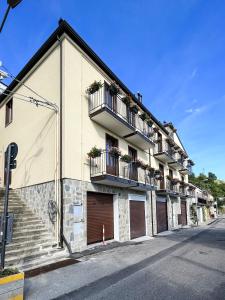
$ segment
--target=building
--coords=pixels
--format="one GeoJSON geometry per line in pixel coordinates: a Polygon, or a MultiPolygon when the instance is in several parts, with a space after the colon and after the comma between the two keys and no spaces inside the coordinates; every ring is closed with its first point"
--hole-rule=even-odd
{"type": "MultiPolygon", "coordinates": [[[[0,152],[0,185],[4,188],[4,160],[6,148],[12,141],[18,144],[17,168],[11,173],[11,187],[23,202],[33,217],[32,226],[41,221],[52,245],[66,245],[72,252],[84,250],[91,244],[107,240],[116,240],[122,242],[146,235],[150,236],[163,231],[187,225],[188,211],[187,201],[189,194],[188,175],[193,164],[184,148],[172,123],[161,124],[143,104],[141,95],[135,96],[65,21],[61,20],[57,29],[42,46],[22,70],[0,98],[0,152]],[[25,96],[22,102],[18,94],[25,96]],[[36,94],[26,88],[30,87],[36,94]]],[[[31,232],[27,223],[23,232],[31,232]]],[[[21,218],[22,209],[15,216],[21,218]]],[[[41,248],[42,243],[39,235],[38,240],[41,248]]],[[[30,261],[26,254],[23,258],[30,261]]]]}

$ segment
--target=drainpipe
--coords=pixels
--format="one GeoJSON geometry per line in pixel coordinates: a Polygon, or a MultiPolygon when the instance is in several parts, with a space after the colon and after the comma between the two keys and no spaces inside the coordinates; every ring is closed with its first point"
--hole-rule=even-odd
{"type": "MultiPolygon", "coordinates": [[[[151,203],[151,220],[152,232],[152,236],[154,236],[154,229],[153,214],[153,197],[152,190],[150,191],[151,203]]],[[[151,168],[151,157],[150,148],[148,152],[149,156],[149,164],[151,168]]]]}
{"type": "Polygon", "coordinates": [[[63,224],[64,219],[63,216],[64,201],[63,194],[63,135],[63,117],[62,119],[63,111],[63,60],[63,53],[62,40],[59,36],[58,38],[60,49],[60,96],[59,115],[59,119],[60,117],[59,124],[59,171],[60,191],[60,232],[59,245],[62,249],[63,248],[63,244],[64,242],[70,254],[72,254],[72,251],[70,245],[66,239],[64,235],[63,224]]]}

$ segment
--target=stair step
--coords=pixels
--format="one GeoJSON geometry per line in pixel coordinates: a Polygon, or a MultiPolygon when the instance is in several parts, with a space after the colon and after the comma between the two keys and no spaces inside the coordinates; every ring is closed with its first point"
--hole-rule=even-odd
{"type": "Polygon", "coordinates": [[[18,233],[22,232],[20,231],[23,230],[21,231],[30,230],[37,230],[44,229],[46,230],[45,226],[42,224],[35,224],[26,226],[25,222],[24,225],[20,225],[14,224],[13,227],[13,234],[18,233]]]}
{"type": "Polygon", "coordinates": [[[37,241],[41,239],[47,239],[52,240],[52,236],[47,232],[45,233],[44,233],[40,235],[35,235],[25,236],[13,237],[13,242],[18,243],[22,242],[37,241]]]}
{"type": "Polygon", "coordinates": [[[45,250],[41,251],[35,251],[31,253],[33,254],[27,255],[22,255],[19,257],[15,256],[8,258],[6,256],[6,262],[7,266],[18,265],[22,265],[25,263],[30,262],[35,259],[39,258],[40,259],[42,257],[51,258],[55,252],[59,251],[58,249],[46,248],[45,250]]]}
{"type": "Polygon", "coordinates": [[[7,251],[15,250],[19,248],[23,248],[35,246],[41,244],[51,243],[51,245],[56,245],[56,243],[54,239],[52,238],[41,238],[37,240],[31,240],[20,242],[13,242],[5,246],[7,251]]]}
{"type": "Polygon", "coordinates": [[[40,235],[43,233],[49,232],[45,229],[47,228],[43,228],[41,229],[37,229],[27,230],[29,229],[23,230],[18,231],[20,232],[13,233],[13,238],[16,237],[14,238],[21,236],[21,237],[24,236],[40,235]]]}
{"type": "Polygon", "coordinates": [[[18,222],[26,222],[35,221],[37,222],[41,220],[38,218],[38,217],[31,214],[29,216],[19,215],[14,219],[18,222]]]}
{"type": "Polygon", "coordinates": [[[6,251],[6,257],[9,257],[7,258],[17,255],[19,257],[23,255],[26,255],[34,253],[36,251],[42,251],[46,249],[46,248],[53,249],[55,249],[52,247],[52,243],[48,242],[44,243],[39,244],[38,242],[36,245],[35,245],[27,247],[22,247],[15,249],[11,249],[6,251]]]}

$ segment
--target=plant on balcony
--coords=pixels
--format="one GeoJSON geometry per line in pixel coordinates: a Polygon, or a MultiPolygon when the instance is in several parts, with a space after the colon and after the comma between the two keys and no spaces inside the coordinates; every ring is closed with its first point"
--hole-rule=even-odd
{"type": "Polygon", "coordinates": [[[116,147],[111,147],[109,151],[109,152],[112,156],[117,157],[121,156],[121,151],[116,147]]]}
{"type": "Polygon", "coordinates": [[[120,88],[115,84],[117,83],[112,83],[109,87],[109,91],[112,96],[116,96],[115,95],[119,94],[120,90],[120,88]]]}
{"type": "Polygon", "coordinates": [[[155,176],[155,179],[160,181],[164,179],[162,175],[159,175],[155,176]]]}
{"type": "Polygon", "coordinates": [[[151,131],[147,133],[147,137],[151,138],[155,136],[155,132],[151,131]]]}
{"type": "Polygon", "coordinates": [[[101,156],[102,150],[103,149],[98,148],[95,146],[89,151],[91,152],[87,153],[88,157],[91,158],[96,158],[101,156]]]}
{"type": "Polygon", "coordinates": [[[166,178],[171,181],[172,181],[173,178],[169,175],[167,175],[166,178]]]}
{"type": "Polygon", "coordinates": [[[138,113],[139,109],[140,108],[136,105],[134,105],[131,107],[132,113],[133,111],[136,115],[138,113]]]}
{"type": "Polygon", "coordinates": [[[122,155],[120,159],[122,161],[126,163],[131,163],[132,159],[132,157],[130,155],[126,154],[124,155],[122,155]]]}
{"type": "Polygon", "coordinates": [[[160,131],[159,130],[159,128],[157,127],[153,127],[153,130],[156,132],[160,131]]]}
{"type": "Polygon", "coordinates": [[[140,114],[140,117],[144,122],[148,117],[147,113],[144,112],[140,114]]]}
{"type": "Polygon", "coordinates": [[[142,163],[141,167],[143,170],[147,170],[148,166],[148,164],[142,163]]]}
{"type": "Polygon", "coordinates": [[[93,94],[99,90],[103,85],[101,82],[102,81],[95,81],[87,88],[86,92],[88,92],[86,93],[90,95],[93,94]]]}
{"type": "Polygon", "coordinates": [[[154,177],[155,173],[155,169],[149,165],[148,165],[147,169],[149,173],[148,175],[151,177],[154,177]]]}
{"type": "Polygon", "coordinates": [[[175,185],[179,183],[179,179],[175,178],[171,179],[172,186],[173,185],[175,185]]]}
{"type": "Polygon", "coordinates": [[[142,167],[143,163],[140,159],[137,159],[132,163],[138,168],[142,167]]]}
{"type": "Polygon", "coordinates": [[[129,108],[131,104],[131,97],[129,96],[124,96],[122,99],[122,100],[126,106],[127,105],[129,108]]]}
{"type": "Polygon", "coordinates": [[[153,122],[151,119],[148,119],[147,122],[148,126],[151,127],[152,127],[154,123],[153,122]]]}

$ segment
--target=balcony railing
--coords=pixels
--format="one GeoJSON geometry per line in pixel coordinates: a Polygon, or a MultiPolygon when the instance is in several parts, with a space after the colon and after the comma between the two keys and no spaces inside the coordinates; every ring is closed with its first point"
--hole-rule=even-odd
{"type": "MultiPolygon", "coordinates": [[[[154,145],[153,141],[155,140],[155,134],[152,129],[147,123],[147,122],[142,120],[140,116],[137,114],[132,113],[130,107],[124,103],[120,95],[111,95],[108,89],[105,83],[99,90],[89,96],[89,114],[92,119],[93,117],[95,121],[101,124],[105,127],[113,131],[122,136],[132,139],[131,142],[134,143],[133,135],[137,132],[141,134],[149,142],[154,145]],[[106,110],[118,120],[111,121],[105,116],[100,116],[97,119],[96,115],[106,110]],[[123,122],[118,125],[118,121],[123,122]],[[122,127],[127,125],[127,129],[122,127]]],[[[142,146],[146,148],[146,144],[142,146]]],[[[139,141],[137,139],[137,144],[139,141]]]]}
{"type": "Polygon", "coordinates": [[[186,187],[182,184],[180,184],[179,189],[179,194],[183,195],[184,196],[188,195],[186,187]]]}
{"type": "Polygon", "coordinates": [[[94,158],[90,158],[90,176],[92,180],[98,177],[108,175],[111,177],[124,179],[130,182],[134,182],[146,185],[156,186],[156,182],[155,179],[149,176],[149,172],[141,168],[137,168],[135,162],[127,163],[120,160],[120,158],[109,153],[111,152],[103,149],[101,156],[94,158]]]}
{"type": "Polygon", "coordinates": [[[178,193],[178,186],[174,184],[171,184],[173,183],[169,180],[167,180],[166,183],[166,188],[169,192],[170,191],[174,193],[178,193]]]}

